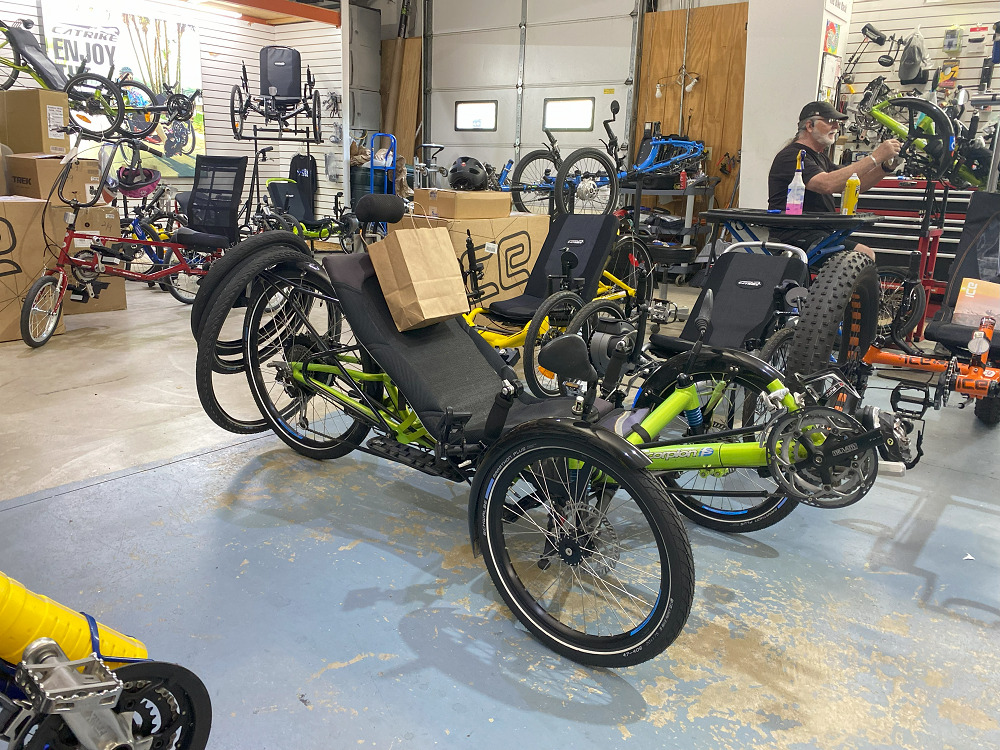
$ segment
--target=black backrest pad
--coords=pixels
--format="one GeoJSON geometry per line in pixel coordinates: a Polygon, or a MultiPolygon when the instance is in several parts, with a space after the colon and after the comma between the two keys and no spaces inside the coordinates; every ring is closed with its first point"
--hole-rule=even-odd
{"type": "Polygon", "coordinates": [[[226,236],[232,243],[238,239],[237,219],[244,185],[247,162],[247,157],[208,156],[199,154],[196,158],[195,177],[188,205],[188,227],[196,231],[226,236]]]}
{"type": "Polygon", "coordinates": [[[497,373],[503,366],[502,359],[487,345],[482,348],[474,338],[483,339],[459,318],[402,333],[395,326],[367,253],[327,256],[323,262],[332,282],[344,313],[357,339],[399,388],[420,418],[421,422],[436,440],[441,438],[441,421],[448,406],[456,413],[470,412],[474,415],[468,426],[482,426],[501,387],[501,380],[497,373]]]}
{"type": "Polygon", "coordinates": [[[307,214],[306,208],[301,196],[298,184],[293,181],[273,181],[267,183],[267,190],[273,206],[279,210],[285,210],[298,221],[313,221],[313,216],[307,214]]]}
{"type": "Polygon", "coordinates": [[[260,51],[260,87],[262,96],[268,96],[272,86],[277,89],[275,96],[282,98],[290,98],[297,99],[301,97],[301,62],[298,50],[284,46],[265,46],[260,51]]]}
{"type": "Polygon", "coordinates": [[[721,255],[709,273],[702,291],[681,334],[682,339],[694,341],[698,335],[695,323],[706,290],[712,290],[714,298],[714,307],[705,343],[721,347],[742,348],[746,341],[760,338],[775,309],[774,289],[788,279],[805,286],[808,278],[806,266],[797,258],[738,252],[731,252],[721,255]]]}
{"type": "MultiPolygon", "coordinates": [[[[64,90],[68,81],[67,77],[61,68],[48,58],[44,50],[32,32],[22,27],[10,27],[7,33],[13,47],[21,56],[26,61],[34,68],[45,83],[47,87],[53,90],[64,90]]],[[[5,56],[10,57],[9,53],[5,56]]]]}
{"type": "Polygon", "coordinates": [[[945,294],[944,307],[951,309],[956,305],[963,278],[973,278],[996,283],[1000,270],[1000,260],[997,255],[1000,250],[1000,194],[976,191],[972,194],[955,258],[950,268],[949,282],[945,294]]]}
{"type": "Polygon", "coordinates": [[[548,276],[561,274],[561,253],[566,247],[577,255],[580,263],[571,272],[572,277],[583,277],[586,281],[581,296],[588,301],[593,298],[617,234],[618,220],[614,215],[560,215],[554,220],[524,289],[524,294],[542,298],[548,297],[548,276]]]}

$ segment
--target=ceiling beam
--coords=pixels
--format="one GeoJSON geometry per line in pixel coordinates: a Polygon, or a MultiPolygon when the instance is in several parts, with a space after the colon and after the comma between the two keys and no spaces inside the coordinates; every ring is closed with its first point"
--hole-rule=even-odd
{"type": "Polygon", "coordinates": [[[329,24],[341,27],[341,12],[289,0],[238,0],[238,5],[245,7],[257,9],[329,24]]]}

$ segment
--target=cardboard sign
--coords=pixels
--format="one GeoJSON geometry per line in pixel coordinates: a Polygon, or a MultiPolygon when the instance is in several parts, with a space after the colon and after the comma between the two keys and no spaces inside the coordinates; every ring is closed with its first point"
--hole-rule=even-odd
{"type": "Polygon", "coordinates": [[[460,268],[447,231],[440,229],[421,228],[393,231],[382,241],[369,246],[369,254],[386,301],[398,330],[405,331],[424,327],[468,312],[469,306],[460,268]]]}
{"type": "Polygon", "coordinates": [[[1000,284],[985,281],[977,279],[963,278],[960,290],[953,315],[953,322],[957,324],[971,326],[978,328],[983,317],[992,317],[1000,324],[1000,284]]]}

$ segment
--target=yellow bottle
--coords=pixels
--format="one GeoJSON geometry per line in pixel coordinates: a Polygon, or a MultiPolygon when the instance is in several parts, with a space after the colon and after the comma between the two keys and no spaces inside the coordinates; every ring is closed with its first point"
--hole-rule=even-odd
{"type": "MultiPolygon", "coordinates": [[[[21,661],[24,649],[37,638],[47,637],[56,641],[70,660],[83,659],[93,652],[89,624],[84,616],[44,596],[31,592],[15,580],[0,573],[0,658],[15,664],[21,661]]],[[[98,623],[101,654],[110,665],[115,663],[113,657],[144,658],[148,655],[145,645],[139,641],[98,623]]]]}
{"type": "Polygon", "coordinates": [[[846,182],[842,197],[841,215],[854,215],[856,212],[860,191],[860,179],[855,171],[846,182]]]}

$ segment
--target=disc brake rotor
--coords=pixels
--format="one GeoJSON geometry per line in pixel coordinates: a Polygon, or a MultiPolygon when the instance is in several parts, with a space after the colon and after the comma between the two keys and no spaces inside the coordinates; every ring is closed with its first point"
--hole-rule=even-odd
{"type": "Polygon", "coordinates": [[[828,441],[848,441],[864,434],[865,428],[853,417],[831,408],[812,406],[780,417],[770,425],[765,435],[769,469],[780,490],[790,495],[800,502],[817,507],[830,508],[844,507],[860,500],[870,489],[877,475],[878,462],[875,448],[869,448],[851,453],[848,460],[836,458],[823,450],[823,444],[828,441]]]}

